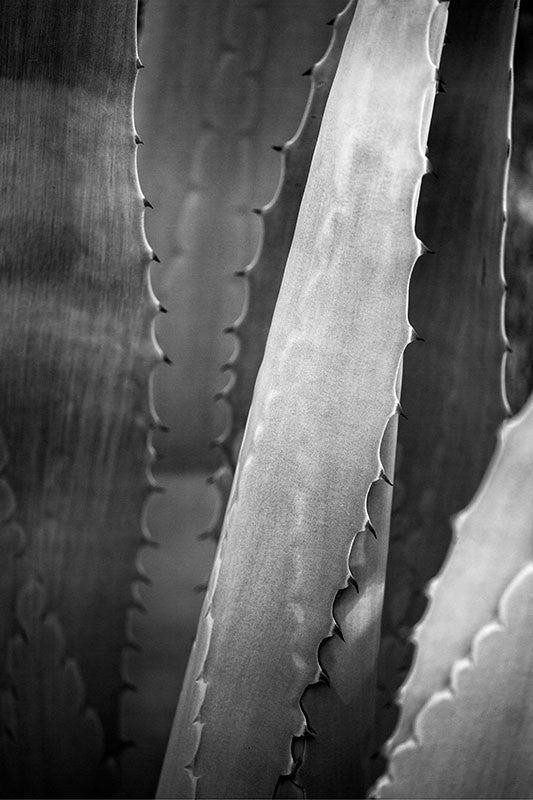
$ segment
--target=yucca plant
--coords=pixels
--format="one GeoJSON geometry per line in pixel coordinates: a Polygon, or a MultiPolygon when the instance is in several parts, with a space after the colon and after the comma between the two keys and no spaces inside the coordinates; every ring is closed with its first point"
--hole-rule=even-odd
{"type": "MultiPolygon", "coordinates": [[[[490,459],[498,426],[510,410],[501,386],[506,340],[502,332],[502,264],[513,42],[518,8],[509,0],[440,3],[436,0],[354,0],[335,18],[329,50],[310,72],[311,92],[300,127],[290,141],[306,87],[279,92],[281,66],[298,78],[298,42],[311,60],[318,58],[332,30],[319,24],[342,10],[342,2],[281,4],[272,0],[150,1],[144,15],[144,48],[153,55],[156,92],[141,83],[136,111],[147,152],[141,184],[157,206],[147,232],[166,265],[156,289],[170,312],[158,333],[176,361],[172,391],[156,386],[156,407],[176,424],[166,464],[173,468],[211,469],[221,496],[206,535],[219,543],[158,790],[161,797],[375,796],[530,796],[533,792],[526,751],[531,739],[530,689],[531,657],[521,642],[532,615],[527,488],[531,469],[531,409],[506,425],[488,474],[470,509],[455,519],[456,542],[414,639],[418,652],[408,680],[395,698],[412,662],[412,630],[426,606],[426,584],[441,567],[451,540],[450,518],[471,499],[490,459]],[[214,366],[224,365],[231,382],[217,389],[230,421],[209,409],[214,366]],[[227,326],[236,350],[213,340],[213,326],[227,326]],[[202,309],[201,295],[209,295],[209,312],[191,323],[187,307],[202,309]],[[257,207],[262,240],[254,256],[253,207],[257,207]],[[224,461],[203,456],[210,434],[224,461]],[[507,527],[514,537],[502,559],[500,538],[507,527]],[[285,116],[292,104],[291,130],[267,119],[285,116]],[[177,59],[170,73],[158,53],[177,59]],[[177,99],[171,93],[172,75],[179,75],[177,99]],[[230,289],[225,271],[239,272],[230,289]]],[[[3,493],[1,764],[3,796],[97,796],[143,792],[128,775],[126,726],[150,738],[149,712],[131,723],[123,693],[132,687],[123,656],[136,648],[131,611],[143,605],[131,587],[147,580],[137,552],[150,541],[143,518],[152,489],[150,431],[162,427],[150,401],[151,372],[165,358],[151,331],[159,306],[150,289],[149,265],[156,257],[143,234],[144,197],[136,176],[132,99],[139,62],[135,46],[136,2],[5,1],[4,6],[2,181],[4,205],[1,417],[3,493]]],[[[157,699],[140,695],[147,710],[157,699]]]]}

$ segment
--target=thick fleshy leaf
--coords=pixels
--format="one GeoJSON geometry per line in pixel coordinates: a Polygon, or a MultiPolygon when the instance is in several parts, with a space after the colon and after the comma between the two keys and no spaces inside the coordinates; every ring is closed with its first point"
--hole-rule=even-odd
{"type": "MultiPolygon", "coordinates": [[[[371,782],[372,757],[376,746],[374,724],[377,664],[380,639],[380,624],[388,544],[392,487],[381,479],[372,485],[368,498],[368,511],[374,531],[367,528],[356,535],[349,558],[349,569],[355,580],[336,596],[332,612],[339,629],[321,645],[319,656],[320,664],[329,681],[311,685],[302,698],[302,706],[316,734],[306,738],[300,754],[301,763],[292,780],[303,787],[307,798],[340,797],[364,797],[371,782]]],[[[397,415],[389,421],[381,447],[380,456],[386,475],[393,475],[397,427],[397,415]]]]}
{"type": "MultiPolygon", "coordinates": [[[[160,797],[271,797],[280,774],[294,774],[297,764],[291,753],[294,737],[306,735],[307,725],[300,703],[306,687],[320,679],[319,647],[334,631],[332,603],[351,578],[348,560],[354,539],[368,525],[367,498],[369,487],[381,474],[379,447],[387,423],[397,408],[395,388],[402,353],[412,334],[406,315],[407,288],[412,265],[422,249],[414,234],[413,210],[425,162],[425,144],[434,94],[435,66],[428,53],[437,0],[410,0],[401,4],[359,0],[325,112],[251,408],[224,527],[159,786],[160,797]]],[[[365,585],[375,578],[372,557],[357,577],[365,585]]],[[[368,536],[363,549],[375,547],[368,536]]],[[[368,621],[361,615],[361,631],[368,621]]]]}
{"type": "Polygon", "coordinates": [[[221,393],[229,405],[229,420],[224,431],[216,440],[225,456],[225,464],[214,474],[213,479],[219,490],[220,502],[207,534],[217,542],[220,536],[236,461],[251,403],[255,382],[263,357],[266,342],[296,224],[298,214],[324,110],[357,1],[352,0],[334,21],[332,38],[325,56],[311,69],[311,88],[306,108],[295,136],[281,147],[282,165],[280,180],[275,196],[269,204],[259,210],[263,229],[258,251],[252,262],[242,273],[246,280],[244,307],[238,319],[227,330],[237,336],[237,347],[225,366],[230,370],[231,378],[221,393]]]}
{"type": "Polygon", "coordinates": [[[456,517],[454,524],[455,544],[442,573],[429,587],[430,605],[422,622],[415,632],[414,640],[418,650],[409,679],[400,692],[402,715],[390,746],[395,747],[411,736],[417,714],[432,694],[446,686],[453,663],[466,654],[477,631],[490,621],[505,588],[515,576],[533,557],[533,541],[531,535],[531,518],[533,497],[527,488],[533,479],[531,466],[533,449],[533,405],[531,401],[522,413],[503,427],[500,441],[485,480],[470,507],[456,517]]]}
{"type": "MultiPolygon", "coordinates": [[[[18,629],[15,612],[23,589],[37,577],[43,584],[47,612],[53,615],[64,635],[65,656],[76,660],[88,705],[97,711],[106,735],[106,753],[119,751],[118,702],[125,681],[121,670],[128,612],[133,603],[132,582],[141,577],[136,566],[137,550],[146,541],[140,518],[149,489],[147,433],[154,424],[148,389],[150,373],[162,357],[153,340],[152,327],[157,305],[149,287],[148,268],[152,254],[143,234],[143,200],[136,177],[132,100],[136,71],[136,1],[8,0],[2,5],[3,47],[0,56],[1,131],[0,182],[5,201],[1,209],[0,277],[2,313],[0,317],[0,421],[8,456],[3,471],[13,493],[12,521],[24,546],[16,545],[16,580],[12,580],[13,558],[2,561],[0,570],[11,570],[9,599],[2,605],[0,687],[24,695],[20,680],[36,680],[41,668],[38,644],[29,639],[24,658],[33,665],[14,675],[5,656],[18,629]]],[[[7,592],[5,577],[1,579],[2,593],[7,592]]]]}
{"type": "Polygon", "coordinates": [[[162,269],[153,271],[156,294],[171,313],[158,320],[158,333],[175,366],[158,371],[155,381],[155,399],[159,414],[172,430],[160,447],[166,454],[166,469],[218,468],[219,453],[209,453],[209,441],[215,441],[227,424],[228,412],[225,401],[213,405],[212,396],[228,382],[220,367],[231,357],[235,339],[222,333],[242,311],[244,280],[233,275],[251,262],[260,237],[260,222],[251,210],[270,201],[279,179],[279,154],[272,149],[295,133],[309,93],[309,79],[301,76],[324,52],[332,33],[326,22],[345,5],[345,0],[207,0],[167,0],[150,0],[145,9],[141,56],[147,67],[140,78],[136,98],[136,120],[144,145],[139,154],[140,181],[156,210],[147,217],[147,235],[162,261],[162,269]]]}
{"type": "Polygon", "coordinates": [[[454,546],[441,575],[431,584],[429,609],[415,633],[417,652],[411,673],[400,695],[402,711],[401,724],[389,745],[391,752],[389,775],[379,783],[377,797],[532,797],[533,777],[530,754],[533,741],[533,658],[531,628],[533,621],[533,490],[533,397],[522,412],[503,426],[498,447],[478,494],[467,509],[454,519],[454,546]]]}
{"type": "Polygon", "coordinates": [[[500,0],[489,5],[481,0],[451,2],[448,27],[449,42],[444,48],[439,72],[441,82],[429,135],[429,158],[437,177],[427,175],[422,184],[416,232],[435,254],[424,257],[416,266],[411,283],[409,317],[423,341],[406,350],[401,404],[408,419],[400,419],[393,512],[383,620],[383,638],[380,661],[380,698],[378,724],[382,743],[392,732],[398,713],[391,700],[407,674],[413,651],[409,635],[426,607],[425,586],[441,567],[451,540],[450,517],[470,502],[494,450],[497,428],[507,412],[500,387],[505,340],[502,334],[504,199],[507,166],[511,88],[510,69],[516,12],[512,2],[500,0]]]}
{"type": "Polygon", "coordinates": [[[245,305],[240,317],[232,328],[238,338],[238,346],[234,357],[230,363],[234,378],[225,390],[225,395],[230,403],[232,419],[225,441],[230,461],[237,455],[236,450],[246,423],[258,371],[262,361],[269,329],[294,233],[297,218],[324,110],[357,1],[352,0],[334,21],[332,38],[326,54],[311,70],[311,88],[305,112],[295,135],[281,147],[282,169],[279,185],[271,202],[260,210],[263,229],[263,233],[259,249],[253,261],[245,270],[246,284],[246,296],[245,305]]]}

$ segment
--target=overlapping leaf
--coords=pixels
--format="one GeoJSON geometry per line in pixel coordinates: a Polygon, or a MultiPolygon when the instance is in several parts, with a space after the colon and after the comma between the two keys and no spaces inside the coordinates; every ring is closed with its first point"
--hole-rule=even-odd
{"type": "MultiPolygon", "coordinates": [[[[291,755],[293,737],[306,735],[307,727],[300,703],[305,687],[319,679],[318,647],[335,629],[331,613],[333,601],[350,577],[348,558],[355,535],[368,525],[367,498],[369,487],[380,475],[379,447],[387,421],[396,411],[395,385],[402,352],[412,335],[405,313],[409,274],[421,248],[413,229],[413,205],[425,165],[424,148],[434,91],[435,67],[429,56],[429,31],[438,3],[431,0],[411,0],[401,6],[360,0],[330,95],[315,152],[284,277],[256,387],[223,532],[160,783],[159,796],[271,797],[280,774],[291,774],[296,766],[291,755]]],[[[359,575],[366,588],[373,581],[371,566],[359,575]]]]}
{"type": "Polygon", "coordinates": [[[533,617],[533,546],[532,531],[533,505],[533,402],[531,398],[522,412],[502,427],[498,447],[482,484],[472,503],[454,520],[454,546],[441,574],[431,585],[429,609],[414,635],[417,651],[410,677],[400,693],[402,713],[400,724],[389,745],[391,756],[389,775],[380,782],[377,797],[532,797],[531,750],[533,731],[532,656],[530,631],[533,617]]]}
{"type": "Polygon", "coordinates": [[[434,254],[421,259],[414,272],[410,293],[410,320],[424,341],[406,350],[401,404],[408,419],[400,419],[394,505],[383,620],[383,638],[380,662],[380,705],[377,718],[382,741],[391,734],[398,714],[393,704],[393,695],[404,679],[413,655],[409,635],[426,606],[425,585],[441,566],[451,540],[450,516],[460,510],[472,498],[493,450],[497,428],[507,411],[501,389],[502,362],[506,341],[502,334],[504,195],[509,146],[510,67],[516,12],[514,5],[506,0],[489,5],[478,0],[450,4],[448,39],[440,67],[439,92],[430,130],[428,153],[435,175],[425,177],[421,190],[416,230],[434,254]]]}

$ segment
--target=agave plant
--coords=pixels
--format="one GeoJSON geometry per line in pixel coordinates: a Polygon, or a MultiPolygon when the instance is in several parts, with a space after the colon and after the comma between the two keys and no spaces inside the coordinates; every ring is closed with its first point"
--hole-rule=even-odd
{"type": "MultiPolygon", "coordinates": [[[[511,398],[525,395],[507,361],[502,273],[514,37],[518,11],[514,2],[414,0],[303,1],[290,6],[270,0],[218,0],[210,4],[151,0],[144,11],[143,54],[154,59],[153,82],[140,83],[135,112],[145,145],[141,184],[156,206],[148,224],[149,238],[163,258],[162,272],[143,232],[145,198],[136,173],[137,134],[132,119],[140,9],[135,2],[6,0],[4,7],[2,181],[7,202],[3,211],[4,357],[0,391],[3,546],[0,641],[2,653],[0,756],[3,796],[105,796],[144,792],[132,781],[126,728],[149,740],[152,695],[140,693],[145,712],[128,722],[131,657],[138,646],[131,628],[158,630],[154,616],[142,628],[133,614],[143,607],[138,585],[147,581],[138,550],[151,542],[145,523],[147,498],[157,487],[151,475],[152,432],[162,427],[151,400],[152,371],[165,357],[152,332],[159,305],[151,289],[151,276],[169,313],[157,331],[177,364],[156,379],[155,408],[176,425],[167,447],[169,468],[210,469],[220,498],[204,534],[218,544],[159,784],[160,797],[473,797],[532,796],[530,690],[532,658],[523,636],[532,622],[530,532],[531,406],[500,428],[511,411],[501,376],[507,372],[511,398]],[[209,396],[217,366],[229,373],[214,414],[209,396]],[[311,89],[306,108],[300,58],[318,59],[330,36],[325,55],[308,71],[311,89]],[[222,460],[204,455],[209,435],[222,460]],[[226,341],[214,338],[213,327],[228,327],[226,341]]],[[[154,775],[163,753],[155,752],[144,770],[154,775]]],[[[172,714],[173,692],[162,697],[172,714]]]]}

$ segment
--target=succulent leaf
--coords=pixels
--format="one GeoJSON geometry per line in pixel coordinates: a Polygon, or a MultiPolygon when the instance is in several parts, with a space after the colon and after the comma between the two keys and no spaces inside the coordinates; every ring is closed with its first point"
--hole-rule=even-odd
{"type": "MultiPolygon", "coordinates": [[[[334,630],[333,600],[350,579],[349,554],[356,534],[366,526],[368,488],[381,475],[380,445],[388,420],[395,414],[398,400],[395,389],[403,351],[412,336],[405,312],[409,277],[421,247],[414,233],[413,207],[425,162],[425,142],[434,92],[434,71],[428,44],[432,18],[439,4],[430,0],[409,0],[401,5],[359,0],[323,120],[252,403],[220,543],[158,790],[160,796],[272,797],[280,775],[293,774],[294,740],[315,727],[299,705],[306,688],[320,678],[319,647],[334,630]]],[[[365,565],[358,577],[365,588],[373,570],[365,565]]]]}

